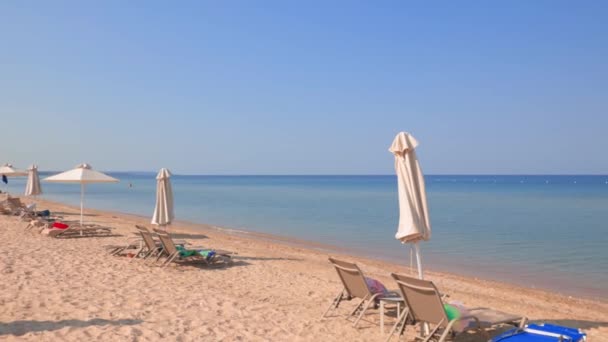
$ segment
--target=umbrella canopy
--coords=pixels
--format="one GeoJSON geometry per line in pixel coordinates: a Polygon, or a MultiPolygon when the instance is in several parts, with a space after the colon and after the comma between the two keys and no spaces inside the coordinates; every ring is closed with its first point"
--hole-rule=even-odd
{"type": "Polygon", "coordinates": [[[156,178],[157,181],[156,204],[152,218],[151,223],[162,226],[169,225],[174,218],[174,209],[172,188],[170,179],[171,175],[169,169],[161,168],[156,178]]]}
{"type": "Polygon", "coordinates": [[[20,170],[15,168],[10,164],[7,163],[2,166],[0,166],[0,175],[4,175],[8,177],[12,177],[27,176],[28,172],[24,170],[20,170]]]}
{"type": "Polygon", "coordinates": [[[6,190],[5,190],[8,194],[8,179],[5,177],[18,177],[27,176],[29,172],[22,170],[20,170],[15,168],[10,164],[7,163],[2,166],[0,166],[0,176],[2,176],[2,181],[7,184],[6,185],[6,190]]]}
{"type": "Polygon", "coordinates": [[[27,170],[29,171],[28,178],[25,190],[25,196],[34,196],[42,194],[42,193],[38,171],[37,165],[33,165],[27,170]]]}
{"type": "Polygon", "coordinates": [[[119,180],[98,171],[93,170],[89,164],[84,163],[76,166],[74,169],[66,171],[62,173],[45,178],[43,181],[65,183],[77,183],[81,184],[81,217],[80,222],[83,223],[84,199],[85,185],[93,183],[112,183],[119,182],[119,180]]]}
{"type": "Polygon", "coordinates": [[[73,169],[45,178],[44,181],[54,182],[87,184],[92,183],[111,183],[118,182],[119,180],[103,173],[92,169],[92,167],[88,164],[84,163],[78,165],[73,169]]]}
{"type": "Polygon", "coordinates": [[[395,138],[389,150],[395,156],[395,168],[398,180],[399,214],[400,212],[398,230],[395,237],[404,243],[414,243],[419,274],[419,278],[423,278],[420,254],[417,242],[429,240],[431,235],[431,229],[428,211],[424,179],[416,154],[415,149],[419,144],[412,135],[401,131],[395,138]]]}

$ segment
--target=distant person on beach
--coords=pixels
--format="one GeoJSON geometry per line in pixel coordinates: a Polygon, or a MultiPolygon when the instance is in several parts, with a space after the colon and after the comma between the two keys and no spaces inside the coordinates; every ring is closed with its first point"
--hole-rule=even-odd
{"type": "Polygon", "coordinates": [[[129,182],[129,188],[132,188],[133,186],[131,182],[129,182]]]}

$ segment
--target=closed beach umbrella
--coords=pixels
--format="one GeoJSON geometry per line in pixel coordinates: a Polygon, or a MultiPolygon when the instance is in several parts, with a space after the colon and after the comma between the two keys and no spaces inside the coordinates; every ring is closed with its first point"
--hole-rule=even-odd
{"type": "Polygon", "coordinates": [[[401,131],[395,138],[389,150],[395,156],[395,168],[398,180],[399,214],[399,221],[398,230],[395,237],[403,243],[413,243],[416,257],[419,279],[423,278],[421,257],[418,242],[429,240],[431,235],[431,229],[428,211],[424,179],[416,154],[415,149],[418,143],[414,137],[409,134],[401,131]]]}
{"type": "Polygon", "coordinates": [[[85,188],[86,184],[97,183],[112,183],[119,182],[119,180],[98,171],[93,170],[89,164],[84,163],[75,167],[74,169],[66,171],[62,173],[45,178],[43,181],[63,183],[77,183],[81,185],[81,214],[80,223],[83,224],[84,198],[85,188]]]}
{"type": "Polygon", "coordinates": [[[170,179],[171,175],[170,171],[165,168],[161,168],[156,178],[157,180],[156,203],[151,223],[161,226],[165,226],[170,224],[174,218],[174,208],[172,187],[170,179]]]}
{"type": "Polygon", "coordinates": [[[40,182],[37,165],[33,164],[28,170],[29,171],[28,176],[27,182],[25,190],[25,196],[34,196],[42,194],[40,182]]]}

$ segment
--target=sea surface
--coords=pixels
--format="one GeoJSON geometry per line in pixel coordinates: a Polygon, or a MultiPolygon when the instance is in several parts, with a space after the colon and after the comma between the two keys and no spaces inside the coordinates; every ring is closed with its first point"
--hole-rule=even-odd
{"type": "MultiPolygon", "coordinates": [[[[424,268],[509,282],[526,286],[552,289],[563,293],[608,300],[608,176],[519,176],[473,176],[432,175],[426,177],[426,182],[432,229],[431,241],[421,243],[424,268]]],[[[367,257],[384,259],[410,266],[410,246],[399,243],[394,237],[398,221],[398,205],[395,176],[176,176],[172,177],[176,219],[248,231],[260,232],[337,246],[367,257]]],[[[86,190],[85,207],[151,216],[155,203],[155,173],[113,173],[121,183],[88,185],[86,190]]],[[[44,198],[78,206],[80,199],[79,185],[43,183],[44,198]]],[[[26,179],[10,179],[8,189],[14,193],[23,193],[26,179]]]]}

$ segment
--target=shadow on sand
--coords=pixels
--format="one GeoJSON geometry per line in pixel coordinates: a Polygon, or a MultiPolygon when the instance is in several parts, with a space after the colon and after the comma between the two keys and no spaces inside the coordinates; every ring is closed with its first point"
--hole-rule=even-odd
{"type": "Polygon", "coordinates": [[[74,235],[69,235],[63,236],[61,235],[54,238],[59,239],[71,239],[92,238],[103,238],[120,237],[124,235],[116,234],[100,234],[96,235],[92,234],[88,234],[83,235],[73,234],[74,235]]]}
{"type": "MultiPolygon", "coordinates": [[[[56,212],[52,212],[53,215],[57,215],[64,216],[68,215],[72,216],[76,216],[80,217],[80,212],[66,212],[58,211],[56,212]]],[[[100,215],[96,214],[91,214],[83,213],[83,216],[86,217],[96,217],[100,215]]]]}
{"type": "Polygon", "coordinates": [[[295,261],[301,261],[304,259],[294,258],[274,257],[251,257],[235,255],[232,259],[239,260],[265,260],[269,261],[276,260],[295,261]]]}
{"type": "Polygon", "coordinates": [[[598,328],[603,327],[608,327],[608,322],[596,321],[579,320],[571,319],[540,319],[538,320],[531,320],[530,323],[547,323],[565,326],[580,329],[584,331],[588,329],[598,328]]]}
{"type": "MultiPolygon", "coordinates": [[[[236,267],[248,266],[252,264],[242,261],[238,261],[236,260],[231,263],[225,264],[209,264],[203,263],[199,261],[181,261],[177,264],[172,267],[173,269],[180,270],[186,270],[191,267],[196,268],[207,270],[225,270],[236,267]]],[[[162,266],[162,264],[155,266],[162,266]]],[[[170,265],[166,268],[171,267],[170,265]]]]}
{"type": "Polygon", "coordinates": [[[0,336],[5,335],[11,335],[20,336],[32,332],[52,331],[61,329],[66,327],[85,328],[91,326],[116,325],[136,325],[142,323],[142,320],[132,319],[107,320],[97,318],[85,321],[76,319],[56,321],[31,321],[25,320],[6,323],[0,322],[0,336]]]}
{"type": "Polygon", "coordinates": [[[172,233],[170,234],[173,239],[205,239],[209,238],[205,235],[201,234],[196,234],[178,233],[172,233]]]}

